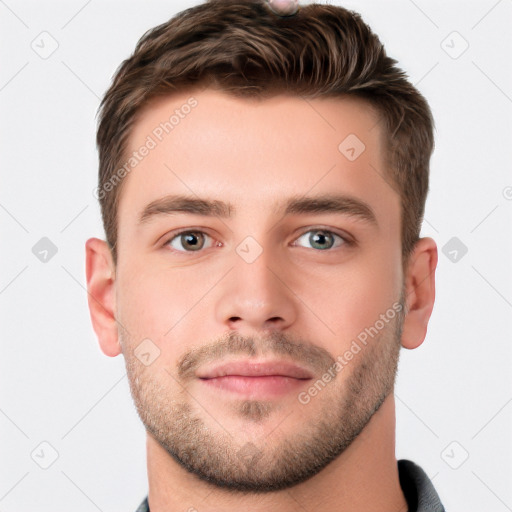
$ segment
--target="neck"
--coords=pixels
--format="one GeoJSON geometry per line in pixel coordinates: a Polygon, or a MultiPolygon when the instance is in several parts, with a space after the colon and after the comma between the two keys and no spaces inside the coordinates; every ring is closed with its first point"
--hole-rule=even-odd
{"type": "Polygon", "coordinates": [[[399,483],[397,463],[395,455],[395,413],[394,396],[392,391],[362,432],[340,456],[312,478],[290,489],[263,494],[246,494],[236,493],[215,487],[183,469],[149,434],[147,438],[147,454],[150,512],[196,511],[207,512],[233,512],[245,509],[255,512],[274,510],[282,512],[294,512],[298,509],[307,510],[321,509],[332,512],[407,512],[407,505],[399,483]]]}

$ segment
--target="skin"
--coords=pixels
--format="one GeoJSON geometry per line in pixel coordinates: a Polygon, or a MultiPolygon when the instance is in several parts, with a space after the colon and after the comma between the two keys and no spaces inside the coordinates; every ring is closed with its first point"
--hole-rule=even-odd
{"type": "Polygon", "coordinates": [[[125,177],[118,212],[118,260],[115,266],[106,242],[92,237],[86,244],[86,269],[91,319],[102,350],[108,356],[124,355],[134,403],[147,429],[147,455],[150,509],[154,512],[170,510],[233,511],[244,507],[252,511],[276,510],[385,511],[408,510],[399,484],[395,451],[395,409],[393,387],[399,348],[416,349],[424,341],[435,298],[436,243],[430,238],[419,239],[404,271],[402,266],[400,196],[375,172],[384,173],[384,148],[377,116],[364,101],[348,98],[307,100],[282,95],[260,101],[235,98],[210,89],[176,94],[152,101],[141,113],[129,140],[130,152],[140,147],[152,131],[193,95],[198,105],[125,177]],[[310,369],[315,377],[290,393],[270,398],[257,395],[240,395],[208,386],[193,373],[179,374],[185,360],[196,362],[196,371],[210,362],[250,358],[275,359],[285,357],[310,369]],[[376,218],[374,223],[352,214],[326,211],[283,216],[277,209],[291,196],[317,196],[334,193],[349,196],[368,205],[376,218]],[[138,219],[148,204],[171,193],[231,202],[234,210],[230,218],[183,213],[153,215],[141,224],[138,219]],[[298,391],[307,391],[337,357],[344,354],[361,333],[402,301],[405,310],[383,326],[323,389],[305,405],[298,400],[298,391]],[[337,147],[350,134],[356,134],[366,149],[352,162],[337,147]],[[147,366],[137,359],[135,350],[145,338],[157,358],[147,366]],[[175,231],[184,229],[207,234],[191,240],[205,246],[194,252],[175,231]],[[236,249],[249,236],[258,242],[240,246],[252,255],[258,246],[262,253],[249,264],[236,249]],[[320,239],[320,247],[308,236],[321,230],[345,237],[320,239]],[[250,445],[257,455],[248,465],[237,455],[250,445]],[[191,468],[178,459],[188,455],[191,468]],[[267,486],[280,482],[282,487],[271,490],[267,486]],[[336,455],[327,461],[327,448],[336,455]]]}

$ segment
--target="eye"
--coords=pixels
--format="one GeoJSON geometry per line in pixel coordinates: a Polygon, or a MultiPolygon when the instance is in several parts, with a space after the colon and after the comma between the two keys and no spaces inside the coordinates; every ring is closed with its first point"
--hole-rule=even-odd
{"type": "Polygon", "coordinates": [[[310,244],[314,248],[320,250],[327,250],[338,247],[345,244],[351,243],[343,237],[331,231],[323,229],[314,229],[302,234],[293,245],[297,245],[297,241],[303,240],[310,244]],[[335,245],[335,244],[337,239],[339,244],[335,245]]]}
{"type": "MultiPolygon", "coordinates": [[[[180,252],[197,252],[211,247],[215,245],[213,239],[207,234],[198,230],[185,230],[174,234],[164,245],[180,252]]],[[[302,234],[292,245],[298,245],[305,246],[301,241],[309,244],[312,248],[323,251],[339,247],[343,245],[349,245],[352,243],[347,239],[329,230],[323,229],[313,229],[302,234]]]]}
{"type": "Polygon", "coordinates": [[[180,252],[196,252],[202,250],[200,249],[211,247],[212,239],[206,233],[199,231],[183,231],[176,234],[165,244],[180,252]],[[205,246],[207,238],[210,240],[210,245],[206,247],[205,246]]]}

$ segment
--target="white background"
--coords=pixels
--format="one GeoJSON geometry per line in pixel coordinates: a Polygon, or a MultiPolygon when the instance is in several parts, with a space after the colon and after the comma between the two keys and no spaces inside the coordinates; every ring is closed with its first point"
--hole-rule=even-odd
{"type": "MultiPolygon", "coordinates": [[[[74,0],[65,2],[0,0],[0,237],[0,310],[1,314],[0,401],[0,508],[1,512],[52,511],[134,511],[147,491],[144,430],[132,403],[122,358],[109,359],[100,352],[89,318],[85,292],[84,241],[91,236],[103,237],[98,204],[91,193],[96,185],[95,112],[116,68],[132,51],[139,37],[148,29],[163,22],[192,2],[74,0]],[[41,58],[30,46],[46,30],[60,45],[48,59],[41,58]],[[44,264],[31,251],[41,237],[48,237],[59,251],[44,264]],[[51,461],[52,451],[47,441],[59,455],[47,470],[37,464],[51,461]]],[[[512,152],[512,0],[450,1],[402,0],[398,1],[346,1],[342,5],[360,12],[430,103],[436,122],[436,149],[432,161],[431,184],[423,233],[436,239],[441,253],[437,275],[437,300],[426,341],[418,350],[402,352],[397,387],[397,458],[408,458],[420,464],[431,478],[448,511],[501,512],[512,509],[512,339],[512,241],[512,152]],[[454,236],[469,249],[454,262],[441,250],[454,236]],[[470,47],[458,57],[466,42],[470,47]]]]}

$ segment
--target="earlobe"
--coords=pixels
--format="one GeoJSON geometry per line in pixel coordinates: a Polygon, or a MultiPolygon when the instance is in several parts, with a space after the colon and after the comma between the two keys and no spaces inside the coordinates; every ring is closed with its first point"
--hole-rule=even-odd
{"type": "Polygon", "coordinates": [[[115,316],[116,312],[115,297],[115,269],[109,247],[105,241],[96,238],[92,238],[86,241],[86,274],[89,310],[93,327],[96,334],[102,351],[107,355],[113,357],[122,353],[118,338],[118,328],[115,316]]]}
{"type": "Polygon", "coordinates": [[[414,349],[421,345],[426,336],[428,323],[433,309],[435,298],[435,274],[438,258],[437,246],[433,238],[421,238],[416,244],[408,265],[405,278],[405,293],[406,315],[404,322],[402,334],[402,347],[409,349],[414,349]]]}

